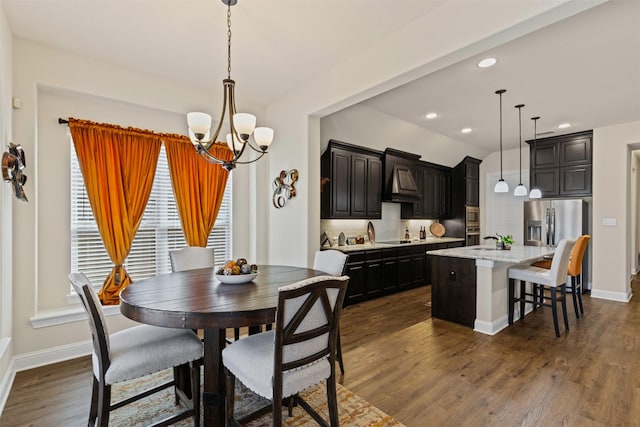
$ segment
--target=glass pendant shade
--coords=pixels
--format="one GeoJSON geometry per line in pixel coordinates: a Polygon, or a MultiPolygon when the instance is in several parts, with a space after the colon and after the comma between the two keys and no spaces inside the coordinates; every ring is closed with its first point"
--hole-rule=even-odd
{"type": "Polygon", "coordinates": [[[526,196],[528,192],[527,193],[527,189],[523,184],[519,184],[514,190],[514,196],[526,196]]]}
{"type": "Polygon", "coordinates": [[[236,130],[239,135],[247,135],[247,137],[252,134],[255,128],[256,124],[256,118],[254,115],[246,113],[236,113],[233,117],[233,123],[236,130]]]}
{"type": "Polygon", "coordinates": [[[266,149],[266,147],[269,147],[273,139],[274,132],[273,129],[266,127],[257,127],[254,131],[254,138],[256,142],[261,148],[266,149]]]}
{"type": "Polygon", "coordinates": [[[537,188],[533,188],[530,193],[529,196],[530,199],[534,199],[541,198],[542,196],[541,191],[537,188]]]}
{"type": "Polygon", "coordinates": [[[238,152],[242,150],[243,143],[239,141],[235,141],[235,144],[232,140],[232,136],[230,133],[226,135],[226,138],[227,144],[230,150],[234,151],[234,145],[235,147],[235,151],[238,152]]]}
{"type": "Polygon", "coordinates": [[[494,188],[494,192],[499,193],[505,193],[509,191],[508,184],[502,179],[500,179],[496,184],[494,188]]]}
{"type": "Polygon", "coordinates": [[[204,139],[204,135],[208,133],[211,127],[212,117],[208,114],[200,112],[191,112],[187,114],[187,119],[189,130],[199,139],[204,139]]]}

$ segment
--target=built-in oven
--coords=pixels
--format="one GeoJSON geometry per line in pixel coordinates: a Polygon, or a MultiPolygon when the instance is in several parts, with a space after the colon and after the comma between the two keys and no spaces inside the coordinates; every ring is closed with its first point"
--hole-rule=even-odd
{"type": "Polygon", "coordinates": [[[466,246],[470,246],[479,245],[480,243],[480,228],[478,227],[466,227],[466,246]]]}
{"type": "Polygon", "coordinates": [[[480,211],[479,207],[467,206],[466,209],[466,227],[475,227],[479,228],[480,226],[480,211]]]}

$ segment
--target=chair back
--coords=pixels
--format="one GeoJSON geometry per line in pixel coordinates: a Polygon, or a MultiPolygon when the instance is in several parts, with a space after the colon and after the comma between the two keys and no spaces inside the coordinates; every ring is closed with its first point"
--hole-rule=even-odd
{"type": "Polygon", "coordinates": [[[215,266],[215,256],[214,248],[209,248],[190,246],[188,246],[182,249],[171,251],[169,253],[172,271],[176,272],[204,268],[211,268],[215,266]]]}
{"type": "Polygon", "coordinates": [[[109,354],[110,348],[108,332],[104,314],[101,303],[89,280],[84,273],[70,273],[68,277],[74,289],[79,296],[83,306],[87,314],[92,335],[93,349],[93,353],[92,357],[94,374],[98,380],[103,381],[103,377],[110,365],[110,358],[109,354]]]}
{"type": "Polygon", "coordinates": [[[590,239],[590,235],[582,235],[578,237],[571,254],[571,257],[568,268],[568,276],[577,276],[581,274],[583,259],[584,255],[590,239]]]}
{"type": "Polygon", "coordinates": [[[324,272],[332,276],[343,276],[348,256],[344,253],[340,251],[331,249],[331,250],[316,251],[313,265],[313,269],[324,272]]]}
{"type": "Polygon", "coordinates": [[[553,285],[560,285],[566,283],[567,277],[568,266],[572,250],[575,244],[576,240],[562,239],[557,246],[552,260],[550,272],[550,277],[553,281],[553,285]]]}
{"type": "Polygon", "coordinates": [[[276,315],[274,372],[283,372],[309,364],[327,357],[331,363],[331,369],[334,369],[335,355],[339,317],[345,296],[349,279],[346,275],[341,277],[329,276],[319,276],[280,288],[278,306],[276,315]]]}

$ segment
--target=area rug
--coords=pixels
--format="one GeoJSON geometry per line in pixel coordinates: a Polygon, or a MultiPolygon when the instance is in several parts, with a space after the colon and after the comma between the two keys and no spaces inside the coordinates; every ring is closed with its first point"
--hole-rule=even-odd
{"type": "MultiPolygon", "coordinates": [[[[166,418],[180,411],[181,407],[174,406],[174,396],[172,387],[112,412],[110,418],[109,426],[145,426],[166,418]]],[[[401,423],[337,383],[338,407],[341,426],[365,427],[403,427],[401,423]]],[[[156,384],[169,381],[172,375],[172,371],[168,370],[141,380],[136,380],[114,385],[112,389],[113,402],[120,400],[156,384]]],[[[264,405],[266,401],[245,388],[237,380],[236,389],[236,416],[242,416],[264,405]]],[[[326,406],[326,388],[324,383],[304,391],[301,395],[322,417],[328,420],[328,412],[326,406]]],[[[291,418],[284,410],[283,425],[300,427],[317,426],[316,422],[301,408],[295,407],[291,418]]],[[[249,423],[246,427],[266,427],[271,425],[271,415],[267,414],[249,423]]],[[[189,426],[193,424],[191,418],[180,421],[176,426],[189,426]]]]}

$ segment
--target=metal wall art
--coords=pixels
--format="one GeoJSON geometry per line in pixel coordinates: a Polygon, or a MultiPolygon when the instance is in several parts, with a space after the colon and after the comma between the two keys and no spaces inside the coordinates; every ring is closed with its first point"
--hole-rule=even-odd
{"type": "Polygon", "coordinates": [[[285,206],[288,200],[296,196],[295,184],[299,177],[299,172],[295,169],[288,171],[289,172],[282,170],[279,175],[273,182],[273,204],[275,208],[281,208],[285,206]]]}
{"type": "Polygon", "coordinates": [[[2,158],[2,173],[3,179],[7,182],[11,182],[15,196],[20,200],[28,201],[22,185],[26,184],[27,177],[22,171],[25,166],[25,156],[21,146],[13,143],[10,143],[8,151],[3,153],[2,158]]]}

